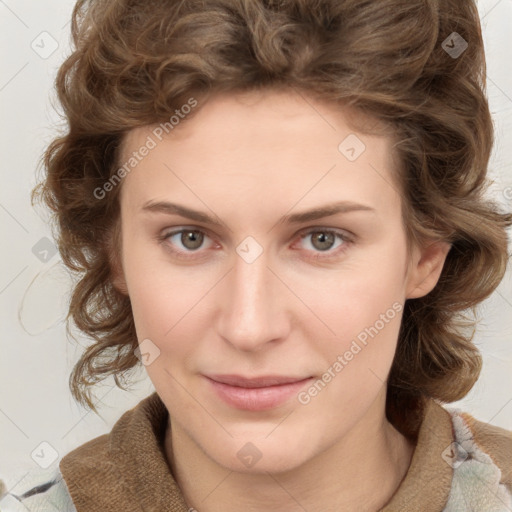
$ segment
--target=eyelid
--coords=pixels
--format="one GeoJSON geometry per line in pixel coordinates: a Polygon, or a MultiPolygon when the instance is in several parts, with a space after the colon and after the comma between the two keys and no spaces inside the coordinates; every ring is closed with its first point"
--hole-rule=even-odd
{"type": "Polygon", "coordinates": [[[298,232],[298,236],[306,236],[313,232],[320,232],[324,231],[336,234],[348,240],[355,240],[356,236],[355,234],[343,229],[326,226],[310,226],[298,232]]]}

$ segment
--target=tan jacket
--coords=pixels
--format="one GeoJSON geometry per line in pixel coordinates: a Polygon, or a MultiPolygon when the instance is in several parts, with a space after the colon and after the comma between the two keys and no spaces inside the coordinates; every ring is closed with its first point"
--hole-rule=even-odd
{"type": "MultiPolygon", "coordinates": [[[[156,391],[123,415],[109,433],[98,437],[80,446],[63,457],[50,488],[22,499],[17,495],[18,501],[28,508],[18,510],[47,510],[39,507],[44,494],[49,495],[53,488],[53,500],[67,505],[52,510],[87,512],[135,511],[154,512],[189,512],[188,508],[167,464],[163,449],[163,442],[169,414],[156,391]]],[[[508,512],[512,511],[512,433],[501,428],[483,423],[460,411],[445,408],[434,400],[430,400],[427,405],[410,467],[400,486],[382,512],[508,512]]],[[[7,509],[3,498],[0,503],[0,512],[17,512],[14,501],[7,509]]]]}

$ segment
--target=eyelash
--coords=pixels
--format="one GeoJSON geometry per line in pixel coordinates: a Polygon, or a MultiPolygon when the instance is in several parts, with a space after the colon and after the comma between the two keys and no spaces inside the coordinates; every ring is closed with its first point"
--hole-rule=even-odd
{"type": "MultiPolygon", "coordinates": [[[[323,260],[328,260],[338,256],[347,250],[348,246],[353,243],[353,239],[344,233],[330,228],[319,228],[315,227],[299,233],[300,241],[312,234],[317,233],[332,234],[338,237],[344,243],[335,250],[329,249],[323,252],[321,251],[314,251],[318,254],[308,257],[314,261],[323,260]]],[[[203,230],[191,227],[192,228],[184,228],[165,233],[157,236],[158,241],[163,244],[165,244],[169,251],[176,257],[180,259],[190,261],[201,258],[202,256],[195,256],[185,255],[188,251],[181,251],[174,249],[168,241],[172,236],[189,231],[195,231],[207,236],[209,235],[203,230]]],[[[198,250],[190,252],[190,254],[199,253],[201,249],[196,249],[198,250]]]]}

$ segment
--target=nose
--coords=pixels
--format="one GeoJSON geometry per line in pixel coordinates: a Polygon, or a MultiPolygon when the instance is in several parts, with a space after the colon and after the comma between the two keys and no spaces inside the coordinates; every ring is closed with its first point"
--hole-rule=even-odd
{"type": "Polygon", "coordinates": [[[256,351],[284,339],[288,336],[291,323],[287,306],[285,287],[269,267],[265,251],[254,261],[249,263],[235,253],[233,267],[227,275],[219,289],[218,304],[219,311],[217,329],[219,334],[225,341],[240,351],[256,351]]]}

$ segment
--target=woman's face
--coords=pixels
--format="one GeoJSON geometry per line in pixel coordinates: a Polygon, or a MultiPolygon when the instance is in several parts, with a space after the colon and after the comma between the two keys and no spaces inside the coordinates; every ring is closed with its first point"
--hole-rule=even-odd
{"type": "Polygon", "coordinates": [[[371,417],[382,423],[386,381],[395,351],[405,298],[426,294],[438,278],[430,275],[415,249],[408,267],[405,236],[401,219],[401,200],[393,175],[390,138],[357,134],[346,124],[343,112],[309,97],[288,92],[267,91],[263,94],[218,95],[187,120],[183,109],[178,126],[166,130],[156,126],[134,129],[126,138],[120,164],[138,159],[123,179],[121,199],[122,237],[122,276],[117,283],[130,296],[143,363],[156,389],[170,413],[173,429],[181,432],[217,464],[239,471],[272,471],[292,469],[338,443],[371,417]]]}

